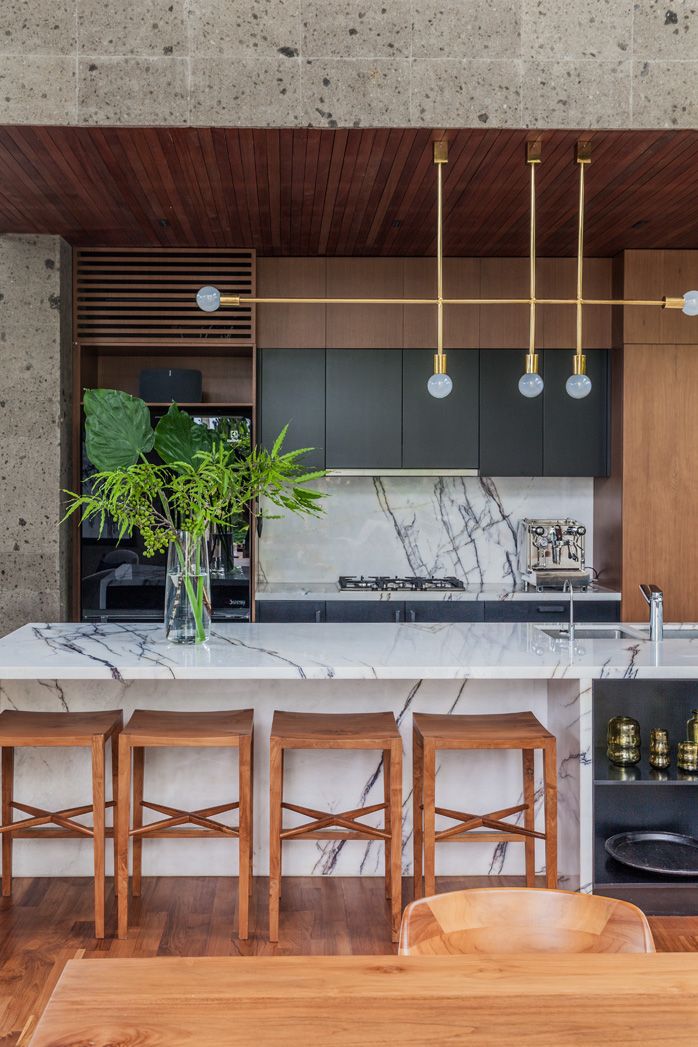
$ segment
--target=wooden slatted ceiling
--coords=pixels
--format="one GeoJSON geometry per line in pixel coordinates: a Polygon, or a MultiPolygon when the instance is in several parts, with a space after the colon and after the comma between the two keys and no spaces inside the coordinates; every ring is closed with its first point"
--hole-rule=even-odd
{"type": "Polygon", "coordinates": [[[196,292],[202,285],[213,284],[226,294],[251,296],[255,290],[255,257],[253,251],[236,249],[81,248],[76,252],[74,270],[75,324],[76,338],[83,345],[136,346],[250,346],[254,344],[254,312],[250,305],[203,314],[196,304],[196,292]]]}
{"type": "MultiPolygon", "coordinates": [[[[528,252],[528,176],[523,145],[531,133],[521,130],[340,129],[80,128],[0,126],[0,232],[58,233],[75,245],[242,247],[264,255],[344,255],[421,256],[434,254],[435,194],[431,140],[448,137],[451,153],[444,174],[445,252],[453,256],[521,256],[528,252]]],[[[609,257],[626,248],[698,248],[698,131],[603,131],[584,134],[593,140],[593,162],[587,176],[587,254],[609,257]]],[[[577,191],[574,147],[582,131],[543,131],[543,163],[539,173],[539,254],[564,257],[575,253],[577,191]]]]}

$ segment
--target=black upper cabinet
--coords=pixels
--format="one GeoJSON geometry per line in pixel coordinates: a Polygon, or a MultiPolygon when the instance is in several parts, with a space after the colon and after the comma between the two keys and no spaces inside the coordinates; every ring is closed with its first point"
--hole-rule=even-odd
{"type": "Polygon", "coordinates": [[[518,390],[518,381],[524,369],[524,351],[517,349],[491,349],[480,351],[480,473],[485,476],[543,476],[543,398],[526,399],[518,390]]]}
{"type": "Polygon", "coordinates": [[[607,349],[586,350],[588,376],[592,382],[592,391],[583,400],[575,400],[566,393],[565,383],[572,370],[572,352],[567,350],[548,350],[545,354],[545,387],[543,395],[543,474],[547,476],[603,476],[609,473],[609,442],[608,437],[609,417],[609,362],[607,349]]]}
{"type": "Polygon", "coordinates": [[[292,450],[301,447],[314,447],[302,462],[309,469],[321,469],[325,467],[325,351],[316,349],[268,349],[260,351],[261,379],[261,442],[269,449],[285,424],[290,424],[284,450],[292,450]]]}
{"type": "Polygon", "coordinates": [[[477,469],[479,462],[478,390],[479,374],[479,352],[475,349],[451,350],[448,355],[448,372],[453,381],[453,390],[448,397],[438,400],[429,395],[426,388],[428,379],[433,372],[433,350],[408,349],[403,351],[403,384],[402,407],[403,442],[402,467],[407,468],[477,469]]]}
{"type": "Polygon", "coordinates": [[[326,353],[326,463],[328,468],[374,468],[397,469],[401,468],[402,420],[402,354],[400,350],[331,349],[326,353]]]}

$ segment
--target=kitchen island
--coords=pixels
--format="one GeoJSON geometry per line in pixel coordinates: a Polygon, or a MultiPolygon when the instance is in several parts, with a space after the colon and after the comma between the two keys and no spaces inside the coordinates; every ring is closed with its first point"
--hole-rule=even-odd
{"type": "MultiPolygon", "coordinates": [[[[29,624],[0,640],[0,708],[51,710],[123,709],[126,719],[135,708],[186,709],[254,708],[256,724],[255,872],[267,874],[267,754],[270,723],[274,709],[336,712],[390,710],[397,716],[405,744],[404,819],[404,871],[409,872],[411,721],[412,712],[473,713],[530,710],[558,737],[560,862],[561,885],[585,889],[593,882],[593,770],[592,705],[598,684],[625,687],[619,712],[632,712],[632,689],[638,681],[651,686],[698,679],[698,642],[690,625],[668,627],[686,636],[651,644],[639,627],[579,627],[574,642],[531,624],[428,624],[227,625],[214,627],[210,642],[200,648],[166,644],[160,625],[29,624]]],[[[288,797],[302,804],[309,794],[332,810],[374,803],[382,791],[375,753],[297,752],[287,765],[288,797]]],[[[520,758],[517,752],[441,753],[438,772],[438,802],[448,807],[490,810],[521,802],[520,758]]],[[[228,796],[234,781],[229,753],[163,750],[147,754],[145,796],[175,806],[185,792],[191,806],[206,806],[228,796]]],[[[89,766],[78,750],[36,750],[17,752],[17,795],[37,806],[60,797],[63,807],[80,801],[89,793],[89,766]]],[[[285,874],[380,874],[383,850],[374,844],[318,841],[288,845],[285,874]]],[[[228,843],[152,840],[144,847],[144,874],[228,875],[236,862],[228,843]]],[[[17,875],[89,875],[91,865],[90,845],[78,840],[18,841],[14,852],[17,875]]],[[[439,849],[437,871],[443,875],[523,872],[523,848],[482,843],[439,849]]],[[[541,793],[540,770],[537,766],[537,795],[541,793]]]]}

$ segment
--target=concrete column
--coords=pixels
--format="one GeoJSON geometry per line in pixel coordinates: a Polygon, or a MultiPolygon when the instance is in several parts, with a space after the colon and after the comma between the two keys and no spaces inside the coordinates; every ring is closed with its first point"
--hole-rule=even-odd
{"type": "Polygon", "coordinates": [[[62,513],[62,488],[69,486],[70,337],[69,333],[70,303],[61,285],[70,288],[70,248],[57,236],[0,236],[0,635],[30,621],[65,619],[68,613],[69,528],[58,526],[62,513]],[[66,317],[62,323],[61,293],[66,317]]]}

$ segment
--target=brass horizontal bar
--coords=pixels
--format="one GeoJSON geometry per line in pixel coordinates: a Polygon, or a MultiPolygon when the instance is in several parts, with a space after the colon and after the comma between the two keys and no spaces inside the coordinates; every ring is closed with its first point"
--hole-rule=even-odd
{"type": "MultiPolygon", "coordinates": [[[[665,308],[680,308],[683,304],[683,299],[638,299],[540,298],[523,297],[519,298],[445,298],[441,300],[443,305],[462,305],[466,306],[485,305],[553,305],[576,306],[580,304],[584,306],[595,305],[604,306],[652,306],[665,308]]],[[[438,306],[439,298],[274,298],[245,298],[240,299],[241,304],[253,304],[257,305],[270,304],[304,305],[311,304],[333,305],[344,304],[379,305],[421,305],[438,306]]]]}

